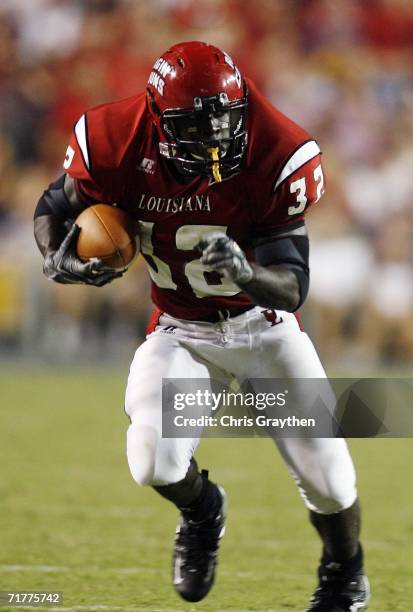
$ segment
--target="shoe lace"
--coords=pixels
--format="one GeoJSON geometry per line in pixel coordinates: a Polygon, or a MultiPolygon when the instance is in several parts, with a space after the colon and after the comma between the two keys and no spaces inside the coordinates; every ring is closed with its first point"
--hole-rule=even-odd
{"type": "Polygon", "coordinates": [[[215,516],[213,519],[209,519],[198,523],[186,519],[181,526],[177,539],[177,549],[184,553],[182,566],[188,570],[196,571],[203,568],[208,565],[210,558],[216,554],[219,544],[219,522],[215,516]]]}

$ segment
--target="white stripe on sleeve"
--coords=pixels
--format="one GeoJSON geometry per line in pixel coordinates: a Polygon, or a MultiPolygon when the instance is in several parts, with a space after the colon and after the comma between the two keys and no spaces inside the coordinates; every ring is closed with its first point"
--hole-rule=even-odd
{"type": "Polygon", "coordinates": [[[321,152],[317,143],[313,140],[308,142],[307,142],[297,149],[293,155],[288,160],[284,166],[274,186],[274,193],[279,185],[289,176],[306,163],[321,152]]]}
{"type": "Polygon", "coordinates": [[[86,119],[84,113],[76,124],[75,127],[75,133],[78,143],[83,155],[87,168],[90,169],[89,160],[86,132],[86,119]]]}

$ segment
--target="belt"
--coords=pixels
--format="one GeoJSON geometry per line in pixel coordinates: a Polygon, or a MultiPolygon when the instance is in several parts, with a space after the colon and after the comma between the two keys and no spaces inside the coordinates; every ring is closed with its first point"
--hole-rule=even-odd
{"type": "Polygon", "coordinates": [[[238,316],[254,308],[256,306],[253,304],[249,304],[244,306],[236,308],[226,309],[220,309],[209,314],[201,317],[197,317],[197,321],[205,322],[216,323],[238,316]]]}

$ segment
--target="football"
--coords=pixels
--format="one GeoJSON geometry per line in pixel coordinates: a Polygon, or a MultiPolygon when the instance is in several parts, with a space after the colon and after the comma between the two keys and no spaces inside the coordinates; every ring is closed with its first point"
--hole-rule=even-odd
{"type": "Polygon", "coordinates": [[[87,261],[93,258],[98,258],[111,268],[123,269],[129,265],[139,250],[138,222],[123,210],[115,206],[104,204],[96,204],[85,209],[77,218],[75,222],[81,229],[77,243],[77,255],[83,261],[87,261]]]}

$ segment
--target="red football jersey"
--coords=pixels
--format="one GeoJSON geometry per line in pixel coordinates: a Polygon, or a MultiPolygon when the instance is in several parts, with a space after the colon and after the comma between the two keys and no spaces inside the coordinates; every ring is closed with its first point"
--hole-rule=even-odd
{"type": "Polygon", "coordinates": [[[276,109],[260,93],[251,81],[247,80],[249,91],[248,102],[248,145],[239,174],[217,183],[205,177],[197,177],[185,184],[179,182],[171,172],[169,162],[158,153],[158,143],[146,107],[144,94],[94,108],[86,112],[76,123],[63,166],[75,180],[81,198],[90,203],[98,202],[115,203],[139,220],[142,252],[152,279],[152,299],[161,310],[179,318],[196,320],[205,318],[220,309],[236,309],[251,303],[250,298],[228,279],[217,273],[208,271],[200,262],[200,252],[195,248],[202,236],[215,231],[225,232],[238,243],[252,260],[254,240],[300,222],[309,206],[319,200],[324,191],[324,183],[319,146],[308,133],[276,109]]]}

